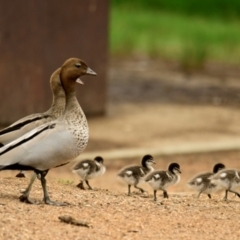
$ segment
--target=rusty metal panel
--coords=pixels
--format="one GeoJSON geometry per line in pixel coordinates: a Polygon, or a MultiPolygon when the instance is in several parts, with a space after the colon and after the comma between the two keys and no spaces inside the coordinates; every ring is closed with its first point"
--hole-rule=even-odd
{"type": "Polygon", "coordinates": [[[49,79],[52,72],[60,66],[68,57],[81,57],[98,75],[97,77],[85,76],[81,79],[85,82],[85,86],[79,86],[77,90],[78,99],[84,110],[88,115],[102,113],[105,111],[106,97],[106,81],[108,37],[109,0],[52,0],[10,1],[0,0],[0,124],[10,123],[22,117],[32,113],[45,111],[50,107],[52,99],[49,84],[49,79]]]}

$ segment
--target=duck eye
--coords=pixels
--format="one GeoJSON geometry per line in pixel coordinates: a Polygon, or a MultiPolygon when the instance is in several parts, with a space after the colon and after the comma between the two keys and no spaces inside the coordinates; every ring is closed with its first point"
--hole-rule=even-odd
{"type": "Polygon", "coordinates": [[[81,64],[80,63],[76,63],[75,66],[78,68],[80,68],[81,64]]]}

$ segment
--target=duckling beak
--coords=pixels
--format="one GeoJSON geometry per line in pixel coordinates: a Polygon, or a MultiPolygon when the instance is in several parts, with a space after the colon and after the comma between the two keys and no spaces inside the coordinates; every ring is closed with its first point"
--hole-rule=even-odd
{"type": "Polygon", "coordinates": [[[88,68],[87,69],[86,74],[88,75],[92,75],[96,76],[97,75],[92,69],[88,68]]]}
{"type": "Polygon", "coordinates": [[[84,84],[82,80],[79,78],[75,81],[78,83],[83,85],[84,84]]]}
{"type": "Polygon", "coordinates": [[[155,164],[156,163],[153,159],[152,162],[152,164],[155,164]]]}
{"type": "Polygon", "coordinates": [[[177,169],[178,172],[181,173],[183,173],[179,170],[181,169],[177,169]]]}

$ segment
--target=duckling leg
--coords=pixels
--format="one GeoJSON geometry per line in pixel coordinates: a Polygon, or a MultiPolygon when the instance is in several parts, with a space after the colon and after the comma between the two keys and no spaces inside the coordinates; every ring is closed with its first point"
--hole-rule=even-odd
{"type": "Polygon", "coordinates": [[[84,181],[80,181],[80,183],[76,186],[79,188],[83,190],[85,190],[84,185],[83,186],[84,181]]]}
{"type": "Polygon", "coordinates": [[[207,195],[209,198],[210,200],[211,198],[211,194],[207,194],[207,195]]]}
{"type": "Polygon", "coordinates": [[[165,198],[169,198],[167,191],[163,191],[163,197],[165,198]]]}
{"type": "Polygon", "coordinates": [[[52,205],[61,206],[65,206],[69,204],[65,203],[51,201],[48,193],[46,185],[46,181],[45,177],[48,171],[49,170],[42,172],[40,172],[41,178],[41,182],[43,190],[44,195],[43,202],[44,200],[45,204],[52,205]]]}
{"type": "Polygon", "coordinates": [[[225,190],[225,195],[223,199],[226,201],[227,199],[228,194],[228,190],[225,190]]]}
{"type": "Polygon", "coordinates": [[[128,196],[132,195],[131,194],[131,185],[128,185],[128,196]]]}
{"type": "Polygon", "coordinates": [[[197,197],[198,198],[199,198],[202,192],[200,191],[197,197]]]}
{"type": "Polygon", "coordinates": [[[32,175],[28,186],[21,196],[19,198],[20,201],[23,202],[31,204],[32,204],[36,203],[32,201],[29,197],[30,192],[33,184],[37,176],[34,172],[32,175]]]}
{"type": "Polygon", "coordinates": [[[154,201],[157,201],[157,197],[156,196],[157,190],[154,190],[154,201]]]}
{"type": "Polygon", "coordinates": [[[134,187],[139,190],[142,192],[140,193],[144,193],[145,191],[141,188],[136,185],[138,184],[135,184],[134,187]]]}
{"type": "Polygon", "coordinates": [[[227,190],[230,192],[235,193],[235,195],[237,195],[240,199],[240,194],[238,192],[231,190],[227,190]]]}
{"type": "Polygon", "coordinates": [[[89,180],[85,180],[85,181],[88,186],[90,190],[93,190],[88,181],[89,180]]]}

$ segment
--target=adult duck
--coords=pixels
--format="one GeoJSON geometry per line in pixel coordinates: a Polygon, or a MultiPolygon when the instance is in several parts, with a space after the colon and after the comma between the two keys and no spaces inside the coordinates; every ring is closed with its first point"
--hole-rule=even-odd
{"type": "Polygon", "coordinates": [[[45,204],[58,205],[66,205],[63,203],[51,201],[47,189],[45,177],[50,169],[64,165],[74,159],[86,148],[89,136],[88,131],[88,124],[84,113],[77,100],[75,90],[75,82],[83,83],[79,78],[83,75],[96,75],[96,73],[89,68],[83,60],[76,58],[70,58],[62,65],[60,73],[60,78],[66,97],[66,103],[65,110],[62,116],[55,120],[42,125],[34,129],[17,139],[4,146],[0,150],[0,170],[13,170],[17,169],[34,171],[40,178],[44,196],[43,200],[45,204]]]}

